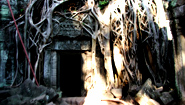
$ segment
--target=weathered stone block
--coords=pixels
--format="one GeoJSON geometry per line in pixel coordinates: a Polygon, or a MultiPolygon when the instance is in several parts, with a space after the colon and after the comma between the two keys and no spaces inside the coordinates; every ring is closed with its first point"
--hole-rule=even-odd
{"type": "Polygon", "coordinates": [[[184,5],[185,4],[185,0],[177,0],[176,4],[179,5],[184,5]]]}
{"type": "Polygon", "coordinates": [[[151,79],[150,78],[146,80],[146,81],[139,92],[136,94],[135,100],[141,105],[159,105],[159,103],[152,99],[157,99],[155,98],[159,97],[157,93],[155,91],[154,87],[153,87],[151,79]]]}
{"type": "Polygon", "coordinates": [[[163,92],[161,97],[160,95],[160,98],[164,105],[166,105],[175,99],[173,99],[173,97],[168,93],[170,92],[164,92],[163,92]]]}
{"type": "Polygon", "coordinates": [[[54,50],[52,53],[51,51],[51,58],[52,60],[56,60],[57,58],[57,54],[54,50]]]}
{"type": "Polygon", "coordinates": [[[5,43],[1,43],[0,41],[0,50],[3,50],[4,44],[5,43]]]}
{"type": "Polygon", "coordinates": [[[51,69],[51,74],[52,76],[56,76],[57,74],[57,69],[51,69]]]}
{"type": "Polygon", "coordinates": [[[0,52],[1,56],[1,59],[7,60],[8,59],[8,55],[6,50],[1,50],[1,54],[0,52]]]}
{"type": "Polygon", "coordinates": [[[185,5],[182,5],[182,6],[174,8],[173,11],[173,17],[175,18],[179,18],[180,17],[185,16],[185,5]]]}
{"type": "Polygon", "coordinates": [[[0,8],[1,12],[0,10],[1,18],[2,22],[4,20],[11,20],[7,18],[11,15],[10,14],[9,9],[7,5],[2,4],[1,9],[0,8]]]}
{"type": "Polygon", "coordinates": [[[52,49],[57,50],[80,50],[81,48],[80,42],[76,40],[67,40],[63,41],[59,41],[61,42],[57,41],[53,44],[53,45],[52,49]]]}
{"type": "Polygon", "coordinates": [[[58,52],[55,51],[51,52],[51,69],[57,69],[57,53],[58,52]]]}
{"type": "Polygon", "coordinates": [[[51,69],[51,65],[50,67],[51,63],[50,61],[51,59],[51,51],[50,50],[46,50],[45,52],[44,63],[44,80],[46,84],[46,85],[50,85],[50,81],[51,69]]]}
{"type": "Polygon", "coordinates": [[[81,41],[81,50],[90,50],[91,49],[91,45],[90,41],[81,41]]]}
{"type": "Polygon", "coordinates": [[[82,34],[82,30],[79,23],[74,22],[70,20],[66,20],[62,22],[61,22],[58,27],[60,30],[58,30],[59,32],[57,35],[67,36],[73,38],[81,35],[82,34]]]}
{"type": "Polygon", "coordinates": [[[0,43],[3,43],[3,45],[5,40],[4,37],[4,31],[1,31],[1,28],[0,31],[0,43]]]}
{"type": "Polygon", "coordinates": [[[56,86],[57,82],[57,76],[51,76],[51,82],[52,86],[56,86]]]}
{"type": "Polygon", "coordinates": [[[54,70],[55,69],[56,71],[57,67],[57,59],[53,59],[52,61],[51,59],[51,69],[54,70]]]}
{"type": "Polygon", "coordinates": [[[150,78],[146,80],[146,81],[139,92],[136,94],[136,97],[141,97],[145,94],[152,98],[155,98],[155,95],[153,94],[155,91],[153,86],[152,83],[151,79],[150,78]]]}

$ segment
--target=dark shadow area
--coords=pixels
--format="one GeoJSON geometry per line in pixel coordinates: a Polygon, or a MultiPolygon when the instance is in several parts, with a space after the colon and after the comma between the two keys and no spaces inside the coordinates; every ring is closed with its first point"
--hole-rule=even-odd
{"type": "Polygon", "coordinates": [[[60,70],[59,68],[60,72],[60,88],[62,92],[62,96],[64,97],[68,97],[81,96],[81,89],[83,85],[81,79],[81,72],[82,74],[81,67],[81,53],[78,51],[61,51],[59,52],[60,56],[60,70]]]}

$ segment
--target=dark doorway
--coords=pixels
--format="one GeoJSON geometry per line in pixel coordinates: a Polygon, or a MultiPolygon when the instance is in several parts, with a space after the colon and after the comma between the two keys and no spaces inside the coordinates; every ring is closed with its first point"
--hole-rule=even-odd
{"type": "Polygon", "coordinates": [[[81,96],[81,92],[82,84],[81,76],[82,72],[81,67],[81,55],[80,51],[61,51],[59,52],[60,60],[59,66],[60,74],[59,72],[60,76],[59,74],[60,82],[59,80],[60,84],[60,88],[62,92],[62,96],[65,97],[70,97],[81,96]]]}

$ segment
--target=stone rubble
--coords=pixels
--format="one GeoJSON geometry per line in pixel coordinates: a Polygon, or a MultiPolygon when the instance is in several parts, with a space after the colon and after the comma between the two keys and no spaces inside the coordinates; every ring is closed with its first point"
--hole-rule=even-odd
{"type": "MultiPolygon", "coordinates": [[[[0,95],[8,96],[7,97],[7,98],[1,101],[0,99],[0,105],[13,105],[11,104],[20,105],[69,105],[83,105],[87,97],[62,97],[62,92],[56,92],[54,89],[43,86],[36,86],[30,79],[26,79],[20,86],[15,88],[11,88],[10,90],[2,90],[0,91],[0,95]]],[[[179,103],[175,101],[175,98],[173,94],[174,91],[172,90],[168,92],[161,87],[156,88],[152,83],[151,79],[150,78],[145,81],[145,83],[141,86],[143,87],[140,87],[133,85],[134,86],[128,93],[127,97],[121,97],[121,89],[119,88],[117,89],[115,88],[108,92],[115,97],[105,97],[105,99],[100,100],[101,102],[99,103],[106,103],[109,105],[123,105],[124,103],[130,105],[144,105],[142,104],[149,105],[176,105],[179,103]],[[131,90],[135,92],[131,94],[131,90]],[[119,96],[117,97],[114,96],[119,96]]],[[[90,99],[91,101],[95,100],[95,99],[91,97],[90,99]]]]}

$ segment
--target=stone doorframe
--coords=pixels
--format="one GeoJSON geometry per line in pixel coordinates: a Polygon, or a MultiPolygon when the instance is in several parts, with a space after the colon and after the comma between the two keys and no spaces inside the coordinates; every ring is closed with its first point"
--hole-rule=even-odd
{"type": "MultiPolygon", "coordinates": [[[[59,61],[58,55],[58,51],[62,51],[69,50],[74,51],[72,50],[85,51],[90,52],[91,48],[91,42],[89,41],[84,40],[82,41],[74,40],[70,41],[72,40],[67,40],[63,41],[55,41],[52,45],[48,46],[44,52],[44,69],[43,67],[44,75],[44,81],[46,85],[55,89],[59,88],[59,84],[57,83],[59,78],[58,78],[57,74],[58,66],[58,59],[59,61]]],[[[81,56],[82,54],[82,59],[87,59],[86,55],[88,56],[90,55],[86,54],[82,53],[81,56]]],[[[88,69],[89,69],[89,67],[83,66],[82,69],[82,71],[88,69]]],[[[89,62],[85,62],[83,63],[87,63],[89,62]]]]}

